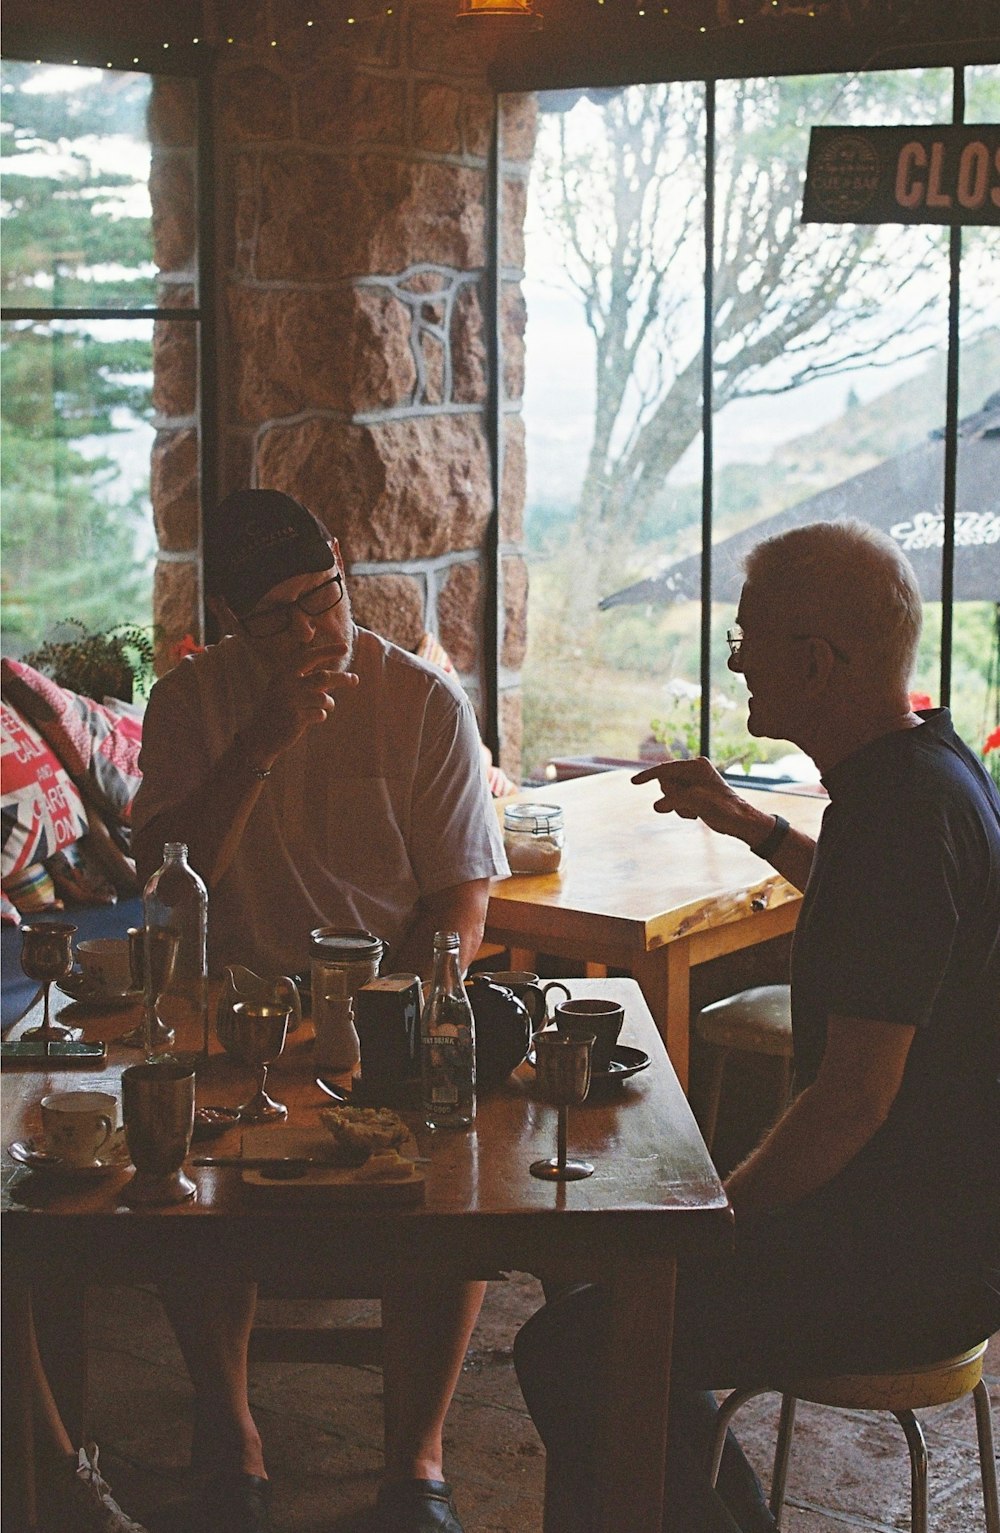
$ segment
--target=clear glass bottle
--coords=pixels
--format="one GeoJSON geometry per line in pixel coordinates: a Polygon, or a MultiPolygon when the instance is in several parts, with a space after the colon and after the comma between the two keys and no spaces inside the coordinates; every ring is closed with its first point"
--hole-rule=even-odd
{"type": "Polygon", "coordinates": [[[182,842],[170,842],[164,846],[164,863],[148,882],[143,893],[145,985],[149,1033],[148,1054],[178,1041],[181,1055],[195,1052],[207,1058],[209,1045],[207,963],[207,888],[187,860],[188,847],[182,842]]]}
{"type": "Polygon", "coordinates": [[[476,1113],[475,1030],[473,1015],[460,970],[459,937],[456,932],[437,932],[434,939],[434,966],[431,986],[421,1014],[421,1061],[422,1095],[425,1122],[429,1128],[468,1129],[473,1125],[476,1113]]]}

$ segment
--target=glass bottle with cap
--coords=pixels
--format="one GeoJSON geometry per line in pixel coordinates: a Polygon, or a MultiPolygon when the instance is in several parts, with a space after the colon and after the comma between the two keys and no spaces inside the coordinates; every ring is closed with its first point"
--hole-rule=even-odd
{"type": "Polygon", "coordinates": [[[512,874],[545,874],[557,871],[562,863],[564,840],[564,813],[561,805],[541,802],[512,803],[504,810],[504,845],[512,874]]]}
{"type": "Polygon", "coordinates": [[[460,965],[460,939],[458,933],[440,931],[434,936],[434,965],[431,986],[421,1014],[421,1070],[424,1117],[428,1127],[434,1129],[470,1129],[476,1115],[475,1024],[470,1002],[463,981],[460,965]]]}
{"type": "Polygon", "coordinates": [[[315,1032],[315,1064],[334,1071],[352,1070],[360,1058],[359,1040],[354,1021],[354,997],[361,987],[377,976],[383,953],[383,942],[367,930],[320,927],[310,933],[312,1016],[315,1032]]]}

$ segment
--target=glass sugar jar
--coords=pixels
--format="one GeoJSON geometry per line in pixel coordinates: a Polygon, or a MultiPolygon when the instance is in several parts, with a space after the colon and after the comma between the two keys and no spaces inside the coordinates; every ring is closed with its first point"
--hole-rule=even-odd
{"type": "Polygon", "coordinates": [[[512,874],[549,874],[557,871],[561,866],[564,843],[564,811],[560,805],[541,802],[525,802],[508,805],[504,811],[504,845],[512,874]]]}

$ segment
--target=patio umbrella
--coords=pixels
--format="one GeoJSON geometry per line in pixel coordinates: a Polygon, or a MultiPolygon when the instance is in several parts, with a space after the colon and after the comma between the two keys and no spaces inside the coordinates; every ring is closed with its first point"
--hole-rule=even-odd
{"type": "MultiPolygon", "coordinates": [[[[913,563],[925,601],[940,601],[943,522],[944,441],[937,431],[923,444],[757,523],[712,546],[712,598],[736,604],[743,581],[742,557],[761,539],[809,522],[856,518],[884,530],[895,540],[913,563]]],[[[989,397],[983,409],[960,422],[957,468],[954,599],[1000,602],[1000,391],[989,397]]],[[[701,598],[701,554],[695,554],[674,563],[658,575],[642,580],[600,600],[601,611],[620,605],[660,605],[701,598]]]]}

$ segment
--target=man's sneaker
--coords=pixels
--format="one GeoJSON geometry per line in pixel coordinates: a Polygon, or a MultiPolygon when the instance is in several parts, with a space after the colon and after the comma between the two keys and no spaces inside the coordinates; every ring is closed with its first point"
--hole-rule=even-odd
{"type": "Polygon", "coordinates": [[[97,1445],[91,1442],[80,1448],[76,1467],[63,1491],[65,1533],[147,1533],[142,1525],[126,1514],[114,1498],[98,1467],[99,1455],[97,1445]]]}

